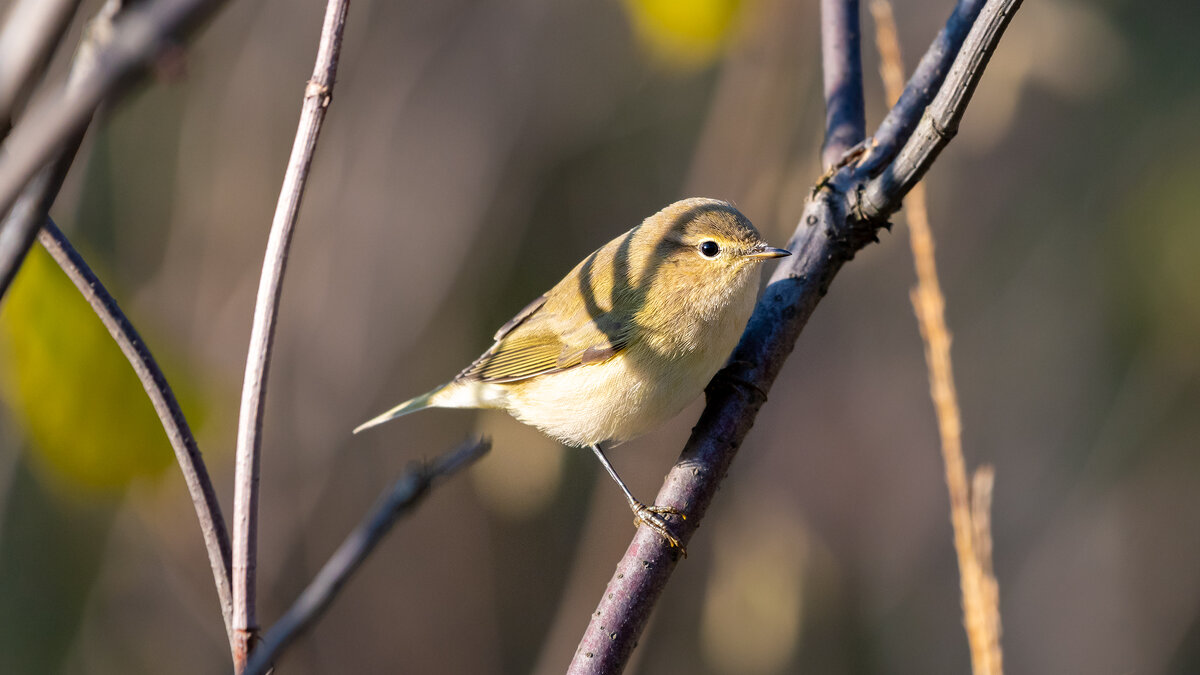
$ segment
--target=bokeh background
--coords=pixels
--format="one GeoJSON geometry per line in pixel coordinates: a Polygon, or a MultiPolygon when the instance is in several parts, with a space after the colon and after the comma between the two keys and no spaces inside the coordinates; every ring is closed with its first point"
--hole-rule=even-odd
{"type": "MultiPolygon", "coordinates": [[[[385,541],[314,631],[285,656],[280,672],[561,673],[633,530],[623,498],[588,454],[559,447],[501,414],[431,410],[356,437],[348,430],[390,405],[444,381],[483,350],[495,328],[591,250],[680,196],[732,199],[775,244],[786,241],[816,174],[822,119],[816,3],[784,0],[414,0],[354,0],[338,82],[298,226],[285,287],[266,413],[261,507],[259,617],[276,619],[384,488],[413,461],[434,456],[476,432],[492,435],[496,449],[471,471],[444,484],[385,541]]],[[[1194,2],[1027,1],[1006,35],[956,139],[927,178],[954,348],[969,464],[995,464],[994,531],[1006,660],[1010,673],[1198,673],[1200,668],[1200,233],[1194,190],[1200,183],[1200,79],[1194,2]]],[[[907,296],[914,280],[902,214],[895,229],[845,267],[803,334],[638,649],[630,673],[950,673],[968,669],[947,503],[920,341],[907,296]]],[[[0,665],[2,673],[228,673],[228,652],[197,525],[165,437],[119,352],[58,269],[36,250],[0,309],[0,665]]],[[[231,2],[177,62],[94,129],[53,211],[147,337],[180,395],[229,515],[237,401],[262,253],[323,14],[323,1],[231,2]]],[[[612,458],[638,495],[654,495],[699,411],[695,405],[660,431],[619,448],[612,458]]],[[[896,15],[910,70],[949,12],[952,1],[897,0],[896,15]]],[[[870,18],[863,12],[869,127],[884,113],[870,18]]]]}

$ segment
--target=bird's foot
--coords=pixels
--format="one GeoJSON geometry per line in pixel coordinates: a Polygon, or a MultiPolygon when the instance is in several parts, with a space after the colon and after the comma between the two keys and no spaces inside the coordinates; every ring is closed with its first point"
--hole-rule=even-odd
{"type": "Polygon", "coordinates": [[[682,511],[673,507],[652,505],[648,506],[636,501],[630,504],[635,517],[634,522],[635,526],[645,525],[659,534],[669,543],[671,547],[679,549],[682,556],[686,558],[686,550],[672,531],[668,520],[668,516],[678,516],[680,520],[686,520],[686,514],[682,511]]]}

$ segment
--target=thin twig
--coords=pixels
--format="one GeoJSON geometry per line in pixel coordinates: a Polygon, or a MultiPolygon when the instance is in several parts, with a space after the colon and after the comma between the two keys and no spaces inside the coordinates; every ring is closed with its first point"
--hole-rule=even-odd
{"type": "MultiPolygon", "coordinates": [[[[65,85],[58,95],[48,97],[28,112],[7,139],[3,156],[0,160],[0,213],[7,213],[33,174],[52,160],[65,142],[82,132],[102,102],[116,99],[124,85],[130,82],[165,49],[198,25],[225,0],[146,0],[123,10],[108,45],[98,54],[96,66],[90,74],[76,83],[65,85]]],[[[32,241],[33,231],[26,236],[4,237],[7,245],[24,246],[14,251],[0,249],[0,268],[7,264],[19,265],[32,241]]],[[[8,288],[0,285],[0,299],[8,288]]]]}
{"type": "Polygon", "coordinates": [[[344,585],[391,529],[399,518],[411,512],[437,481],[471,464],[490,450],[491,442],[487,439],[478,439],[466,443],[433,462],[410,469],[383,494],[366,518],[351,532],[285,614],[266,634],[260,644],[256,646],[243,675],[258,675],[265,672],[290,644],[312,626],[328,607],[344,585]]]}
{"type": "Polygon", "coordinates": [[[873,143],[869,157],[862,162],[862,169],[871,174],[879,167],[892,160],[901,143],[909,137],[920,118],[921,114],[939,90],[954,59],[958,54],[965,39],[984,4],[984,0],[959,0],[945,25],[928,48],[897,101],[891,108],[872,138],[873,143]]]}
{"type": "Polygon", "coordinates": [[[306,86],[299,124],[272,224],[257,295],[240,408],[235,467],[233,566],[234,631],[238,644],[234,654],[235,670],[241,672],[258,629],[255,608],[258,490],[262,423],[269,366],[283,278],[291,240],[314,151],[326,110],[331,100],[349,0],[328,0],[313,76],[306,86]]]}
{"type": "Polygon", "coordinates": [[[10,7],[3,29],[0,33],[0,139],[6,136],[12,125],[13,119],[39,81],[49,60],[78,7],[81,0],[20,0],[10,7]]]}
{"type": "Polygon", "coordinates": [[[859,208],[864,220],[884,219],[898,208],[904,196],[921,178],[940,152],[956,133],[963,114],[1000,37],[1020,5],[1022,0],[1000,3],[989,1],[972,27],[942,86],[892,163],[866,185],[859,208]]]}
{"type": "MultiPolygon", "coordinates": [[[[794,254],[780,263],[753,314],[731,361],[707,388],[707,404],[680,457],[668,475],[654,503],[686,511],[688,519],[676,525],[676,534],[686,546],[711,502],[727,470],[805,324],[839,269],[857,250],[875,238],[875,228],[883,224],[880,214],[895,212],[908,189],[889,192],[873,219],[860,212],[858,197],[866,176],[848,164],[812,193],[788,246],[794,254]]],[[[623,669],[675,565],[675,553],[659,535],[640,527],[608,585],[569,666],[569,673],[619,673],[623,669]]],[[[986,39],[966,40],[959,58],[979,64],[981,54],[993,52],[1001,34],[999,30],[986,32],[986,39]]],[[[1010,15],[1021,0],[989,0],[978,21],[991,23],[997,14],[1010,15]]],[[[971,88],[982,74],[982,68],[969,68],[958,77],[948,77],[945,86],[971,88]]],[[[949,99],[952,114],[960,115],[969,97],[960,96],[949,99]]]]}
{"type": "Polygon", "coordinates": [[[865,135],[865,114],[862,83],[860,12],[858,0],[821,0],[822,54],[826,108],[825,138],[822,151],[822,165],[828,168],[836,165],[850,148],[862,141],[865,135]]]}
{"type": "Polygon", "coordinates": [[[54,223],[47,217],[38,235],[39,241],[60,266],[94,310],[129,362],[151,401],[173,448],[199,521],[227,631],[232,645],[230,574],[230,542],[218,500],[200,451],[184,415],[164,374],[139,334],[102,283],[54,223]]]}

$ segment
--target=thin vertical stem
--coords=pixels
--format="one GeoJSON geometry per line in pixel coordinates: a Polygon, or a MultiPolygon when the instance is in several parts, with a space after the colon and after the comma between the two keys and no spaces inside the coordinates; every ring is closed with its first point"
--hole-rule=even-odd
{"type": "Polygon", "coordinates": [[[234,652],[235,669],[242,672],[258,627],[255,608],[258,490],[260,467],[261,432],[269,366],[283,278],[291,240],[314,151],[326,110],[331,100],[349,0],[330,0],[327,5],[313,76],[306,87],[299,125],[272,224],[256,301],[242,395],[236,452],[233,530],[233,620],[236,645],[234,652]]]}
{"type": "MultiPolygon", "coordinates": [[[[975,522],[962,449],[962,425],[950,354],[951,336],[945,320],[945,300],[940,287],[934,252],[934,241],[929,221],[924,183],[916,183],[906,198],[906,220],[909,226],[911,249],[919,283],[910,293],[925,348],[931,396],[935,409],[950,505],[955,548],[959,566],[964,620],[975,675],[1001,675],[1000,626],[997,585],[991,574],[991,540],[987,528],[986,506],[990,501],[990,473],[979,479],[986,482],[988,495],[984,498],[982,520],[975,522]],[[981,546],[981,536],[986,536],[986,547],[981,546]]],[[[881,74],[890,104],[894,105],[901,94],[903,66],[890,3],[886,0],[873,0],[871,6],[876,25],[876,37],[881,57],[881,74]]]]}

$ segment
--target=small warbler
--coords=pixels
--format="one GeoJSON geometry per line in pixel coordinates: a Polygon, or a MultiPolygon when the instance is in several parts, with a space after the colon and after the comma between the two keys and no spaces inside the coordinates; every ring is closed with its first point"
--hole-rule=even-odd
{"type": "Polygon", "coordinates": [[[645,524],[680,548],[663,515],[687,516],[672,507],[646,506],[634,497],[605,455],[605,449],[640,435],[676,415],[699,394],[727,360],[751,314],[758,293],[758,262],[790,254],[787,250],[769,247],[748,219],[726,201],[696,198],[673,203],[585,258],[556,285],[527,306],[495,333],[493,346],[449,382],[393,408],[356,428],[354,433],[424,408],[499,408],[569,446],[590,447],[623,492],[635,516],[635,524],[645,524]]]}

